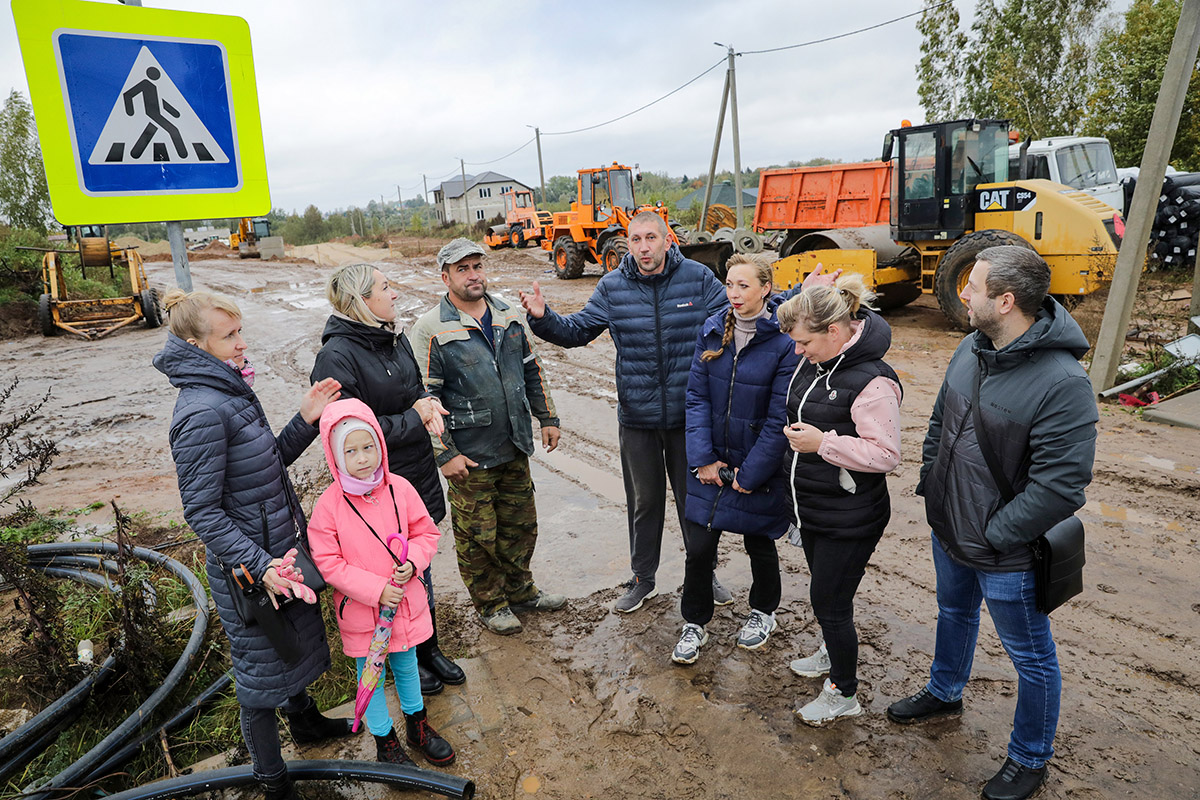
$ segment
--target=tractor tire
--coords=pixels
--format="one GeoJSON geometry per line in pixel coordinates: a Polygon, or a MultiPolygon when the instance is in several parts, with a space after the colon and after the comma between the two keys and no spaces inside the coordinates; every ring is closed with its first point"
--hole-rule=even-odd
{"type": "Polygon", "coordinates": [[[711,233],[707,231],[698,231],[691,234],[689,244],[702,244],[712,242],[713,238],[711,233]]]}
{"type": "Polygon", "coordinates": [[[510,233],[510,243],[513,248],[518,249],[522,249],[525,245],[523,230],[520,228],[513,228],[510,233]]]}
{"type": "Polygon", "coordinates": [[[582,276],[585,265],[585,260],[581,247],[574,242],[569,236],[561,236],[555,240],[552,256],[555,274],[560,279],[575,279],[582,276]]]}
{"type": "Polygon", "coordinates": [[[734,241],[734,229],[731,227],[719,227],[713,234],[713,241],[734,241]]]}
{"type": "Polygon", "coordinates": [[[146,327],[153,329],[161,326],[163,320],[158,293],[156,289],[151,288],[143,290],[140,294],[140,299],[146,327]]]}
{"type": "Polygon", "coordinates": [[[788,230],[779,244],[778,250],[780,258],[785,258],[795,254],[795,247],[799,240],[808,231],[792,230],[788,230]]]}
{"type": "Polygon", "coordinates": [[[733,241],[737,252],[741,253],[756,254],[762,252],[763,248],[762,238],[755,231],[745,228],[736,228],[733,234],[733,241]]]}
{"type": "Polygon", "coordinates": [[[691,243],[690,239],[691,233],[682,225],[674,224],[670,227],[675,235],[679,245],[685,245],[691,243]]]}
{"type": "Polygon", "coordinates": [[[978,253],[989,247],[1011,245],[1035,249],[1018,234],[998,229],[987,229],[967,234],[949,248],[938,263],[934,279],[935,294],[940,308],[950,321],[961,330],[970,332],[973,328],[968,321],[967,308],[959,296],[965,286],[978,253]]]}
{"type": "Polygon", "coordinates": [[[601,262],[605,272],[611,272],[618,268],[623,258],[629,251],[627,237],[623,236],[614,236],[606,242],[602,251],[602,257],[601,262]]]}
{"type": "Polygon", "coordinates": [[[43,336],[48,337],[57,335],[59,330],[54,321],[52,310],[51,294],[43,293],[39,297],[38,315],[39,323],[43,336]]]}

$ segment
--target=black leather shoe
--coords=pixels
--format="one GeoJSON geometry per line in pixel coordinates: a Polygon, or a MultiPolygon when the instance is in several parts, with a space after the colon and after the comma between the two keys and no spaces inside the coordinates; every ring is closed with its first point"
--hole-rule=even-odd
{"type": "Polygon", "coordinates": [[[961,714],[963,706],[961,699],[951,702],[942,701],[931,693],[925,686],[915,695],[895,702],[888,707],[887,715],[890,720],[902,724],[910,724],[924,721],[938,717],[961,714]]]}
{"type": "Polygon", "coordinates": [[[1016,762],[1011,758],[1007,758],[1000,771],[983,787],[982,796],[985,800],[1025,800],[1033,795],[1044,782],[1048,769],[1044,766],[1038,769],[1028,768],[1016,762]]]}
{"type": "Polygon", "coordinates": [[[444,687],[442,679],[436,674],[418,662],[418,669],[421,694],[426,696],[439,694],[443,691],[444,687]]]}
{"type": "Polygon", "coordinates": [[[300,800],[299,796],[291,779],[285,774],[281,780],[273,784],[264,784],[264,792],[263,796],[264,800],[300,800]]]}
{"type": "Polygon", "coordinates": [[[456,755],[451,745],[444,739],[428,723],[425,708],[413,714],[405,716],[407,741],[410,746],[420,750],[427,761],[437,766],[448,766],[454,762],[456,755]]]}
{"type": "Polygon", "coordinates": [[[420,659],[419,664],[436,675],[446,685],[460,685],[466,682],[466,676],[463,670],[453,661],[444,655],[438,648],[434,647],[426,658],[420,659]]]}

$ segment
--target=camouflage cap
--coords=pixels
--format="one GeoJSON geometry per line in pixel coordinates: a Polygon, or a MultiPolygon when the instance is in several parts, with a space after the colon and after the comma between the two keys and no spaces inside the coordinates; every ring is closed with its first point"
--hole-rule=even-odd
{"type": "Polygon", "coordinates": [[[465,238],[456,238],[441,248],[437,255],[437,262],[440,268],[444,268],[459,261],[469,255],[484,255],[484,250],[480,245],[465,238]]]}

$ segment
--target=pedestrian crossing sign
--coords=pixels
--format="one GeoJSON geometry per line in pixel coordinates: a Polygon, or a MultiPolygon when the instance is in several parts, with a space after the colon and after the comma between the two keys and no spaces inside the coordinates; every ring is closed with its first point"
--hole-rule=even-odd
{"type": "Polygon", "coordinates": [[[265,215],[270,207],[248,26],[241,18],[69,0],[13,0],[13,9],[29,82],[55,217],[63,224],[113,223],[265,215]]]}

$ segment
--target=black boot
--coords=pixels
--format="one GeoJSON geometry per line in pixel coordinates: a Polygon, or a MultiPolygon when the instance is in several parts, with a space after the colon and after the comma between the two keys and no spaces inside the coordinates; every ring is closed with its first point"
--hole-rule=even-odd
{"type": "Polygon", "coordinates": [[[405,714],[407,743],[412,747],[420,749],[427,761],[438,766],[446,766],[452,764],[456,757],[453,749],[447,741],[439,736],[437,732],[428,724],[426,710],[422,710],[414,714],[405,714]]]}
{"type": "Polygon", "coordinates": [[[285,774],[280,782],[264,784],[264,800],[299,800],[299,796],[296,791],[294,785],[289,776],[285,774]]]}
{"type": "Polygon", "coordinates": [[[314,699],[308,696],[308,706],[300,712],[290,712],[286,714],[294,741],[298,744],[312,743],[326,739],[347,736],[352,733],[352,720],[347,718],[328,718],[321,715],[314,699]]]}
{"type": "Polygon", "coordinates": [[[422,694],[433,694],[437,692],[425,692],[424,687],[425,677],[424,672],[429,672],[442,683],[449,685],[460,685],[466,682],[465,673],[460,667],[441,652],[439,647],[435,620],[433,633],[430,638],[416,647],[419,667],[423,669],[422,676],[422,694]]]}
{"type": "Polygon", "coordinates": [[[399,742],[394,728],[385,736],[374,736],[377,747],[377,761],[400,765],[415,766],[411,760],[403,750],[399,742]]]}
{"type": "Polygon", "coordinates": [[[439,694],[443,691],[444,687],[443,681],[431,670],[427,668],[418,660],[418,672],[420,684],[420,691],[422,695],[427,696],[439,694]]]}

